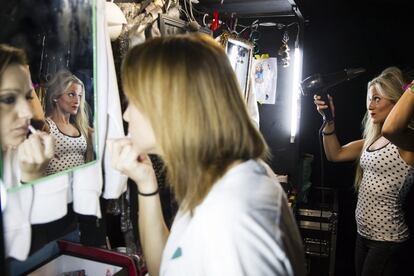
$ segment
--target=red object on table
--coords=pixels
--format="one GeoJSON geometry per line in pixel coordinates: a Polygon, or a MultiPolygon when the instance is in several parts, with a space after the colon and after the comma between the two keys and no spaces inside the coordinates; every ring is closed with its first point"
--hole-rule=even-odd
{"type": "Polygon", "coordinates": [[[76,243],[73,243],[61,240],[58,240],[58,244],[61,254],[66,254],[71,255],[77,257],[108,263],[126,268],[128,272],[128,275],[135,276],[142,276],[147,271],[140,271],[136,266],[132,258],[124,254],[117,252],[101,248],[84,246],[76,243]]]}

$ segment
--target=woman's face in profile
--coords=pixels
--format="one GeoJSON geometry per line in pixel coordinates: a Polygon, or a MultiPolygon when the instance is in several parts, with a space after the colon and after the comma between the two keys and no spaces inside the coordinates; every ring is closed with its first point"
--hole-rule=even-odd
{"type": "Polygon", "coordinates": [[[33,89],[30,76],[29,69],[23,65],[13,64],[8,66],[0,77],[0,136],[2,145],[8,147],[16,147],[25,140],[28,132],[28,127],[33,114],[30,103],[32,99],[32,91],[33,89]]]}
{"type": "Polygon", "coordinates": [[[129,103],[129,104],[123,115],[124,120],[128,123],[128,134],[131,138],[134,148],[140,153],[150,153],[159,154],[157,147],[154,131],[148,119],[133,103],[129,103]]]}
{"type": "Polygon", "coordinates": [[[78,114],[79,107],[82,100],[83,94],[83,89],[81,85],[76,83],[72,83],[66,91],[58,98],[56,103],[59,111],[60,111],[65,114],[74,115],[78,114]]]}
{"type": "Polygon", "coordinates": [[[387,99],[378,92],[375,86],[371,86],[369,89],[368,94],[368,98],[367,107],[371,120],[374,124],[377,124],[384,123],[388,115],[391,111],[395,104],[391,101],[387,99]]]}

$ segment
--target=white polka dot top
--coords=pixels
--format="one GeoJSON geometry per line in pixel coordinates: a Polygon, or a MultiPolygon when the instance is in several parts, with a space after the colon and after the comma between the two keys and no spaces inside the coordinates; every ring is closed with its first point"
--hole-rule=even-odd
{"type": "Polygon", "coordinates": [[[414,180],[414,168],[406,163],[401,157],[396,146],[389,142],[387,145],[374,151],[364,150],[360,159],[360,163],[363,170],[363,177],[359,189],[356,212],[355,212],[358,233],[367,239],[381,241],[404,241],[408,239],[409,235],[409,231],[405,221],[402,206],[408,191],[414,180]]]}
{"type": "Polygon", "coordinates": [[[85,163],[85,159],[87,147],[87,143],[86,139],[82,134],[76,137],[67,135],[62,133],[58,128],[56,124],[49,117],[46,120],[50,128],[50,133],[55,139],[55,154],[49,163],[46,172],[48,175],[51,174],[69,169],[73,167],[81,165],[85,163]]]}

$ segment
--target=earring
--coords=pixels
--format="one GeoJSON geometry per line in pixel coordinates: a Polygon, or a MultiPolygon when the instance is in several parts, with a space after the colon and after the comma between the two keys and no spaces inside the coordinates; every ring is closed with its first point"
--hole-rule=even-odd
{"type": "Polygon", "coordinates": [[[57,99],[53,99],[53,102],[57,102],[57,99]]]}

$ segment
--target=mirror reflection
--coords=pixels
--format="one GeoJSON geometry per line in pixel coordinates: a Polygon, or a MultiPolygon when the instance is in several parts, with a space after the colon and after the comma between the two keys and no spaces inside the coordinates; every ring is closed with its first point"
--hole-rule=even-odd
{"type": "Polygon", "coordinates": [[[245,100],[247,100],[248,86],[248,81],[249,72],[251,64],[253,44],[252,46],[249,42],[225,32],[221,35],[220,40],[221,44],[224,45],[225,49],[240,85],[245,100]]]}
{"type": "Polygon", "coordinates": [[[20,178],[20,182],[7,187],[9,190],[28,182],[64,171],[75,169],[96,159],[94,127],[94,78],[92,8],[93,0],[73,1],[56,0],[50,1],[37,1],[35,6],[31,1],[0,1],[2,8],[0,12],[0,43],[3,48],[1,54],[2,59],[0,81],[1,142],[4,165],[11,157],[14,161],[13,173],[20,178]],[[11,49],[26,56],[28,61],[15,59],[6,52],[11,49]]]}
{"type": "Polygon", "coordinates": [[[10,168],[5,167],[5,180],[6,186],[15,185],[17,181],[23,183],[35,180],[44,175],[44,171],[54,152],[54,141],[51,135],[42,132],[38,132],[32,128],[33,135],[27,137],[30,125],[30,121],[33,117],[33,111],[31,105],[33,98],[33,89],[31,80],[29,70],[26,64],[26,58],[23,50],[2,44],[0,44],[0,122],[1,126],[0,135],[3,156],[5,165],[10,164],[10,168]],[[17,162],[18,166],[14,166],[17,162]]]}
{"type": "Polygon", "coordinates": [[[45,112],[45,119],[46,123],[45,128],[55,139],[55,151],[53,157],[50,161],[46,171],[47,175],[66,170],[84,164],[89,161],[93,160],[93,153],[92,140],[93,130],[89,125],[89,109],[88,104],[85,99],[85,90],[83,82],[73,74],[66,70],[58,71],[48,85],[43,104],[45,112]]]}

